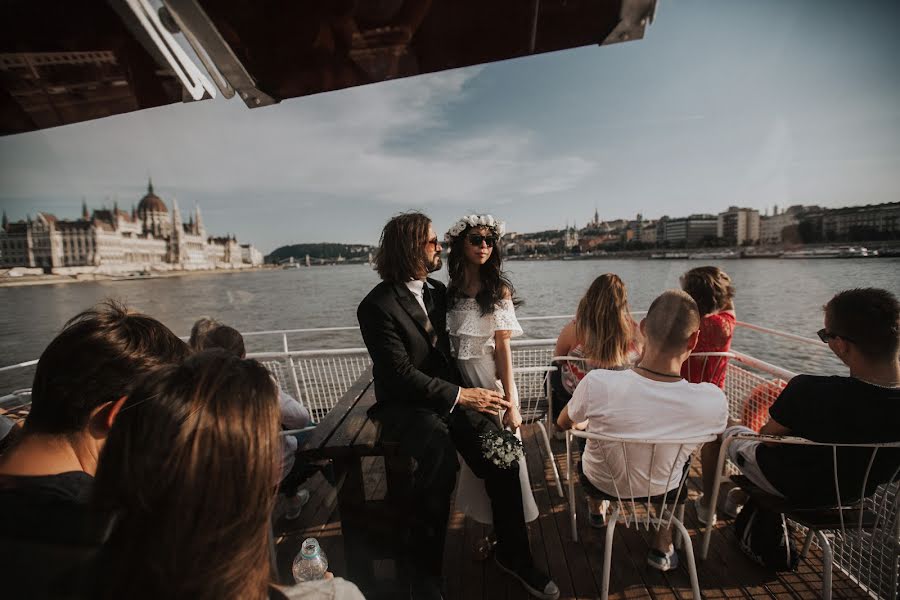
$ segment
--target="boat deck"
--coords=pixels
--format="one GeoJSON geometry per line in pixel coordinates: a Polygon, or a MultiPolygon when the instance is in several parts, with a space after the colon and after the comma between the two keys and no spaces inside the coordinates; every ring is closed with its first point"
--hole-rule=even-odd
{"type": "MultiPolygon", "coordinates": [[[[533,491],[540,511],[540,517],[528,526],[531,545],[537,563],[547,569],[562,591],[561,598],[597,598],[600,594],[602,563],[602,531],[589,527],[586,516],[586,503],[580,486],[576,486],[580,542],[572,542],[566,499],[558,496],[552,482],[551,469],[534,425],[523,429],[533,491]]],[[[698,561],[698,574],[702,595],[707,598],[751,598],[806,599],[819,598],[821,591],[821,557],[815,545],[795,573],[775,573],[758,566],[741,552],[729,523],[721,523],[713,536],[708,561],[698,561]]],[[[486,534],[486,528],[452,510],[445,552],[446,597],[451,600],[524,600],[530,597],[517,582],[498,570],[492,560],[478,561],[473,558],[475,543],[486,534]]],[[[277,520],[275,524],[279,575],[283,583],[292,583],[291,563],[305,537],[317,537],[329,557],[330,570],[339,575],[345,573],[339,514],[334,489],[318,474],[306,484],[312,496],[297,521],[277,520]]],[[[651,598],[655,600],[691,597],[690,582],[684,559],[678,570],[663,574],[646,566],[647,534],[620,525],[616,529],[612,558],[610,598],[651,598]]],[[[385,491],[384,469],[380,459],[370,458],[364,462],[367,497],[382,498],[385,491]]],[[[834,569],[833,598],[863,598],[868,596],[841,572],[834,569]]],[[[684,520],[698,549],[700,539],[699,522],[689,503],[684,520]]],[[[554,459],[564,475],[565,443],[553,440],[554,459]]],[[[394,570],[393,561],[381,561],[375,566],[378,576],[390,580],[394,570]]],[[[690,496],[696,496],[700,490],[699,471],[694,467],[689,482],[690,496]]]]}

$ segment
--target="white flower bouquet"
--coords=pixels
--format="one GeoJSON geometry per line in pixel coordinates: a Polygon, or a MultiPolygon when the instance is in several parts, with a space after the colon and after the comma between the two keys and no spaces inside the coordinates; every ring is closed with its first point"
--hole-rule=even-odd
{"type": "Polygon", "coordinates": [[[524,459],[524,453],[522,441],[511,431],[506,429],[488,431],[480,436],[483,455],[486,459],[501,469],[517,468],[517,461],[524,459]]]}
{"type": "Polygon", "coordinates": [[[499,239],[505,234],[505,222],[497,219],[489,214],[482,215],[472,214],[463,217],[451,226],[445,235],[445,242],[450,242],[468,228],[481,227],[485,227],[491,229],[499,239]]]}

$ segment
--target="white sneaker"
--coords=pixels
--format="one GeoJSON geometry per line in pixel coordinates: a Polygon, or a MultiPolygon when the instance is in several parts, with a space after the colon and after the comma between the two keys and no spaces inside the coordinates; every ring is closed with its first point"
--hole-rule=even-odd
{"type": "Polygon", "coordinates": [[[655,549],[650,549],[647,556],[646,561],[649,566],[660,571],[665,572],[677,569],[679,562],[678,556],[674,548],[670,548],[668,552],[664,554],[660,551],[655,549]]]}
{"type": "Polygon", "coordinates": [[[739,502],[738,498],[744,494],[739,488],[736,487],[729,490],[725,499],[722,510],[723,516],[727,518],[735,518],[743,507],[743,503],[739,502]]]}
{"type": "Polygon", "coordinates": [[[292,520],[299,517],[303,508],[310,498],[310,494],[308,490],[304,489],[300,489],[295,496],[286,499],[287,505],[284,518],[288,520],[292,520]]]}
{"type": "Polygon", "coordinates": [[[591,527],[601,529],[606,527],[607,523],[607,515],[609,510],[610,502],[609,500],[603,500],[600,504],[600,511],[597,513],[591,511],[591,502],[588,500],[588,507],[589,523],[591,527]]]}
{"type": "Polygon", "coordinates": [[[715,521],[716,515],[712,508],[706,508],[702,506],[701,501],[703,494],[693,500],[693,505],[694,505],[698,520],[704,525],[709,526],[711,522],[715,521]]]}

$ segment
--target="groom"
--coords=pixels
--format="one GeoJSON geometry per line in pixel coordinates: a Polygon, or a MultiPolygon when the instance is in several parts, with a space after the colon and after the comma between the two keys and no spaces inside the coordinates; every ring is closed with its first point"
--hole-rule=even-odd
{"type": "Polygon", "coordinates": [[[461,387],[446,329],[446,286],[426,275],[441,268],[441,245],[428,217],[415,211],[394,217],[384,227],[375,263],[382,280],[359,305],[357,315],[362,335],[373,362],[374,388],[377,402],[369,414],[382,424],[382,438],[398,442],[403,453],[416,459],[410,502],[412,520],[410,558],[413,571],[411,597],[441,599],[441,576],[445,538],[451,500],[458,468],[457,449],[475,473],[483,480],[492,503],[497,544],[496,560],[499,567],[517,578],[534,597],[553,600],[560,594],[555,584],[534,566],[528,543],[518,469],[500,469],[482,457],[478,435],[497,424],[490,417],[511,404],[495,390],[461,387]]]}

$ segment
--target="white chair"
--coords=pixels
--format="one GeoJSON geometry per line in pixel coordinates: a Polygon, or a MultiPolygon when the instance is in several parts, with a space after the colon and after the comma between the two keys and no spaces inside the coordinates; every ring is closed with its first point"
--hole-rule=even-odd
{"type": "Polygon", "coordinates": [[[557,368],[550,366],[534,366],[532,367],[518,367],[513,369],[514,378],[519,395],[520,410],[524,425],[531,424],[536,424],[540,431],[545,449],[550,460],[559,497],[563,497],[564,493],[561,479],[549,438],[548,432],[544,422],[552,412],[548,374],[557,368]]]}
{"type": "MultiPolygon", "coordinates": [[[[796,437],[777,437],[745,433],[741,433],[724,438],[719,454],[710,507],[716,507],[730,443],[738,439],[763,441],[767,443],[821,447],[824,455],[830,454],[837,503],[831,507],[816,509],[797,508],[784,499],[764,492],[743,476],[732,476],[731,480],[748,493],[755,503],[768,510],[781,513],[808,531],[799,558],[806,559],[814,536],[818,542],[823,554],[822,599],[830,600],[832,592],[832,572],[835,561],[858,582],[861,587],[875,597],[896,599],[900,582],[900,495],[900,461],[893,456],[887,468],[894,468],[891,477],[871,493],[874,482],[869,481],[872,467],[879,454],[891,449],[900,453],[900,442],[876,444],[851,444],[819,443],[796,437]],[[871,452],[859,489],[841,491],[838,475],[838,455],[853,449],[871,452]]],[[[700,559],[706,559],[715,522],[714,518],[704,531],[700,559]]]]}
{"type": "MultiPolygon", "coordinates": [[[[633,525],[639,530],[643,527],[648,531],[675,528],[675,544],[677,548],[683,540],[694,600],[701,599],[692,545],[689,534],[683,523],[684,503],[676,504],[676,499],[687,492],[684,488],[687,477],[682,468],[678,468],[678,457],[688,448],[687,460],[691,460],[697,449],[703,444],[716,439],[716,434],[682,439],[661,440],[645,439],[626,439],[578,430],[568,430],[566,437],[566,464],[569,499],[569,510],[573,539],[578,542],[575,497],[575,478],[572,451],[574,437],[616,444],[616,452],[621,451],[623,471],[632,474],[637,465],[629,458],[628,449],[643,446],[649,449],[649,461],[647,473],[657,472],[661,469],[668,474],[666,489],[668,493],[654,494],[649,480],[645,489],[634,489],[630,480],[627,491],[616,488],[614,495],[610,495],[612,512],[607,518],[605,538],[601,594],[601,600],[608,600],[612,548],[615,528],[621,517],[626,527],[633,525]],[[660,457],[657,450],[662,447],[678,447],[671,462],[660,457]]],[[[610,446],[604,445],[606,453],[604,462],[609,463],[610,446]]],[[[615,477],[610,475],[610,479],[615,483],[615,477]]]]}

